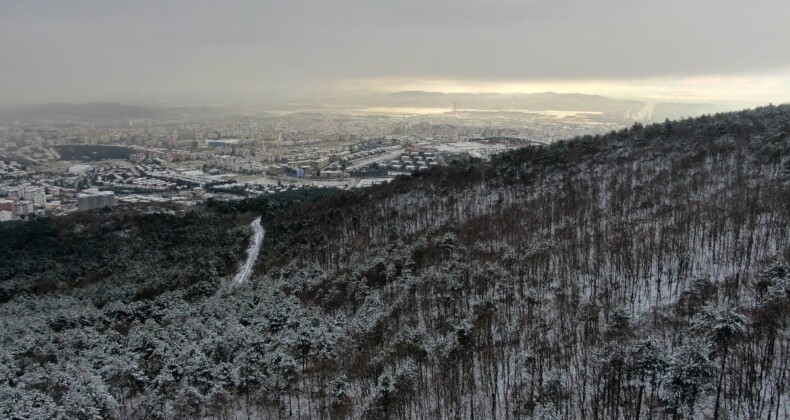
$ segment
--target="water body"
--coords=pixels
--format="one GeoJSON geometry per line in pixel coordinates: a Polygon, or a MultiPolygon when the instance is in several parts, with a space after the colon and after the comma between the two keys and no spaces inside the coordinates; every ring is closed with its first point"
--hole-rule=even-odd
{"type": "Polygon", "coordinates": [[[247,251],[247,259],[243,265],[236,274],[231,284],[233,287],[247,282],[253,271],[254,264],[257,259],[264,236],[265,232],[261,225],[261,219],[259,216],[251,223],[254,233],[250,244],[247,251]]]}
{"type": "MultiPolygon", "coordinates": [[[[594,111],[556,110],[538,110],[516,109],[505,108],[503,109],[488,109],[460,108],[456,111],[463,113],[511,113],[534,114],[546,117],[558,118],[571,117],[581,117],[602,115],[604,112],[594,111]]],[[[431,115],[448,114],[453,112],[453,108],[429,107],[371,107],[360,110],[365,113],[401,114],[424,115],[431,115]]]]}

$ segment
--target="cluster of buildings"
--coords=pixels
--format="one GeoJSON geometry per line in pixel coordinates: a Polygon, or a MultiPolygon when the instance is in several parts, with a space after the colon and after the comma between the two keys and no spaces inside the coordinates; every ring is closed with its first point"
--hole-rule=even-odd
{"type": "MultiPolygon", "coordinates": [[[[60,202],[53,199],[52,195],[47,194],[44,188],[36,187],[11,188],[4,191],[0,191],[5,198],[0,198],[0,221],[14,220],[26,217],[31,214],[44,215],[48,210],[52,210],[60,206],[60,202]]],[[[57,195],[59,191],[51,191],[57,195]]]]}
{"type": "Polygon", "coordinates": [[[139,170],[142,174],[154,180],[166,181],[176,186],[182,185],[192,187],[202,187],[207,184],[218,181],[217,179],[208,175],[204,175],[201,171],[178,171],[152,165],[138,165],[134,167],[139,170]]]}
{"type": "Polygon", "coordinates": [[[215,113],[186,109],[183,116],[169,121],[146,119],[95,123],[86,121],[56,121],[0,122],[0,220],[24,218],[31,214],[59,215],[78,210],[102,208],[120,203],[197,202],[210,197],[229,199],[252,194],[267,194],[303,186],[364,187],[392,179],[397,175],[427,170],[440,164],[447,155],[476,153],[482,156],[522,145],[510,140],[547,141],[620,128],[622,123],[590,116],[562,117],[537,113],[501,112],[459,112],[423,115],[377,111],[331,112],[262,112],[257,116],[234,116],[232,109],[215,113]],[[121,150],[105,156],[75,157],[64,152],[76,145],[121,150]]]}
{"type": "MultiPolygon", "coordinates": [[[[163,164],[188,160],[192,160],[197,157],[185,150],[175,149],[145,148],[136,147],[134,153],[129,154],[129,161],[133,163],[140,163],[147,162],[163,164]]],[[[204,158],[209,155],[204,154],[204,158]]]]}
{"type": "Polygon", "coordinates": [[[127,168],[119,168],[106,171],[98,172],[94,178],[93,184],[101,187],[107,189],[131,192],[162,192],[172,190],[178,185],[174,182],[143,176],[127,168]]]}
{"type": "MultiPolygon", "coordinates": [[[[34,214],[40,216],[49,215],[62,207],[62,201],[54,199],[62,194],[57,188],[50,188],[48,192],[44,188],[30,187],[8,189],[3,192],[4,198],[0,198],[0,221],[6,221],[22,219],[34,214]]],[[[96,189],[86,189],[76,194],[75,208],[81,210],[90,210],[116,206],[118,202],[115,193],[111,191],[100,191],[96,189]]]]}
{"type": "Polygon", "coordinates": [[[257,174],[266,172],[268,168],[266,165],[247,158],[247,159],[229,155],[219,155],[211,158],[207,161],[207,166],[223,171],[239,173],[248,173],[257,174]]]}
{"type": "Polygon", "coordinates": [[[440,165],[436,158],[434,152],[422,151],[412,151],[407,153],[402,154],[398,160],[393,160],[388,163],[388,168],[394,171],[400,171],[410,173],[416,171],[426,170],[440,165]]]}
{"type": "Polygon", "coordinates": [[[0,179],[4,178],[8,179],[23,178],[27,176],[27,172],[22,164],[15,161],[5,162],[0,159],[0,179]]]}

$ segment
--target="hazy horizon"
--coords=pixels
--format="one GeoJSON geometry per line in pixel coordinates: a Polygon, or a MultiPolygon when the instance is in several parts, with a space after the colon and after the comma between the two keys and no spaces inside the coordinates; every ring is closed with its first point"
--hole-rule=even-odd
{"type": "Polygon", "coordinates": [[[790,35],[790,3],[776,0],[755,3],[672,0],[655,5],[615,2],[546,1],[384,2],[375,1],[311,2],[232,1],[222,3],[180,0],[165,2],[144,1],[131,3],[88,1],[58,2],[0,2],[0,54],[5,65],[0,76],[0,106],[61,102],[79,103],[108,101],[138,104],[236,102],[251,103],[293,99],[347,97],[411,90],[451,92],[531,93],[546,92],[596,94],[614,98],[652,101],[745,104],[790,102],[790,55],[782,54],[790,35]]]}

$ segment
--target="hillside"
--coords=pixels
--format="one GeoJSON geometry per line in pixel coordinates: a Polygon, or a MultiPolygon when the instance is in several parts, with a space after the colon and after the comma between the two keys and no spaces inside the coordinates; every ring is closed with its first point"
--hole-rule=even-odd
{"type": "Polygon", "coordinates": [[[235,202],[212,202],[184,214],[139,216],[120,212],[80,214],[69,218],[0,225],[1,356],[0,415],[4,418],[423,418],[788,418],[790,406],[790,106],[771,107],[656,124],[507,152],[485,162],[471,160],[356,192],[316,190],[235,202]],[[266,232],[254,278],[239,288],[224,285],[242,258],[252,220],[260,215],[266,232]]]}

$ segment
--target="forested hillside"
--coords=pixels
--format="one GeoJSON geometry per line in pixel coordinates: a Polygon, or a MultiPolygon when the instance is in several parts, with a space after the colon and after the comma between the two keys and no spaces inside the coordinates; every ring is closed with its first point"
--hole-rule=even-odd
{"type": "Polygon", "coordinates": [[[3,302],[0,306],[0,418],[415,418],[419,419],[616,418],[788,418],[790,406],[790,106],[768,106],[760,109],[643,126],[504,153],[487,162],[467,161],[358,192],[307,191],[292,195],[231,202],[209,202],[182,215],[85,214],[70,218],[0,225],[0,278],[3,302]],[[244,256],[249,221],[260,215],[267,231],[253,281],[235,289],[223,284],[244,256]]]}

